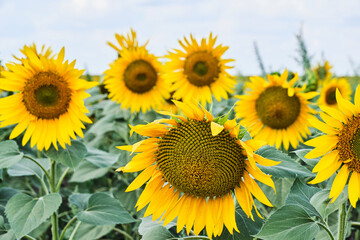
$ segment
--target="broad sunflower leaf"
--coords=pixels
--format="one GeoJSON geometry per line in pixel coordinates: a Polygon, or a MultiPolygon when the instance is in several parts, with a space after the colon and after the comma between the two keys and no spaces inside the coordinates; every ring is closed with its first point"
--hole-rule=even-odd
{"type": "Polygon", "coordinates": [[[85,159],[84,161],[81,161],[78,167],[74,172],[71,178],[70,177],[70,182],[85,182],[94,179],[102,177],[108,172],[110,168],[109,167],[105,168],[100,168],[97,166],[89,162],[85,159]]]}
{"type": "Polygon", "coordinates": [[[305,184],[300,180],[296,179],[285,202],[288,205],[297,205],[302,207],[310,216],[314,216],[321,217],[320,213],[318,212],[314,206],[310,203],[310,199],[318,192],[322,190],[321,189],[314,187],[309,186],[305,184]]]}
{"type": "Polygon", "coordinates": [[[80,209],[85,210],[87,208],[89,197],[90,199],[91,194],[83,193],[76,193],[78,194],[74,194],[70,195],[69,200],[70,203],[76,206],[80,209]]]}
{"type": "Polygon", "coordinates": [[[231,240],[238,239],[247,240],[251,240],[253,239],[252,235],[254,235],[259,232],[264,222],[261,218],[259,218],[254,209],[252,213],[254,217],[254,221],[250,218],[247,217],[247,216],[241,208],[240,206],[237,206],[235,212],[235,217],[237,226],[240,232],[234,231],[232,236],[224,226],[224,229],[221,235],[217,237],[213,238],[216,240],[231,240]]]}
{"type": "Polygon", "coordinates": [[[12,229],[11,229],[5,233],[0,235],[0,240],[16,240],[16,237],[12,229]]]}
{"type": "MultiPolygon", "coordinates": [[[[82,222],[81,223],[74,237],[74,239],[79,240],[95,240],[99,239],[112,231],[112,229],[116,226],[114,225],[108,225],[96,226],[82,222]]],[[[69,231],[66,233],[70,233],[73,231],[69,231]]]]}
{"type": "Polygon", "coordinates": [[[145,232],[141,239],[144,240],[155,240],[153,239],[160,240],[165,240],[172,239],[174,236],[164,227],[160,225],[158,225],[154,227],[145,232]]]}
{"type": "Polygon", "coordinates": [[[310,202],[317,210],[321,215],[324,219],[325,218],[330,214],[339,209],[344,202],[347,201],[348,197],[347,186],[345,189],[336,200],[332,203],[330,203],[331,199],[329,199],[329,195],[330,191],[329,189],[326,189],[319,191],[310,198],[310,202]]]}
{"type": "Polygon", "coordinates": [[[277,165],[268,167],[259,165],[259,168],[265,173],[272,175],[272,176],[282,178],[313,177],[316,175],[297,162],[289,156],[273,147],[268,146],[264,146],[257,151],[257,154],[269,159],[276,161],[281,161],[281,163],[277,165]]]}
{"type": "Polygon", "coordinates": [[[299,158],[312,168],[319,162],[320,158],[319,156],[319,158],[309,159],[305,158],[305,155],[313,149],[298,149],[300,150],[293,151],[299,158]]]}
{"type": "Polygon", "coordinates": [[[62,201],[60,194],[54,193],[37,198],[33,198],[27,194],[19,193],[12,197],[8,202],[6,206],[5,212],[10,224],[11,228],[14,232],[17,238],[20,238],[27,234],[37,227],[42,223],[56,211],[59,207],[62,201]]]}
{"type": "Polygon", "coordinates": [[[121,224],[130,223],[136,221],[121,205],[119,201],[113,198],[107,194],[99,192],[101,193],[96,193],[91,196],[88,201],[88,205],[86,209],[82,211],[77,214],[78,219],[83,222],[94,225],[100,225],[121,224]]]}
{"type": "MultiPolygon", "coordinates": [[[[36,164],[32,161],[26,158],[23,158],[18,162],[13,165],[14,166],[9,167],[7,171],[10,176],[30,176],[35,175],[41,179],[43,178],[44,174],[43,170],[36,164]]],[[[48,158],[43,158],[39,159],[35,159],[47,170],[51,169],[50,168],[50,162],[48,158]]]]}
{"type": "Polygon", "coordinates": [[[10,199],[16,194],[20,192],[16,189],[10,188],[3,187],[5,188],[0,188],[0,215],[4,215],[3,214],[5,210],[5,207],[9,199],[10,199]]]}
{"type": "Polygon", "coordinates": [[[8,140],[0,142],[0,168],[7,168],[13,165],[19,161],[23,158],[23,153],[19,151],[19,148],[16,142],[12,140],[8,140]]]}
{"type": "Polygon", "coordinates": [[[273,182],[274,181],[276,192],[270,187],[260,182],[258,182],[259,185],[269,200],[274,206],[274,207],[279,208],[283,206],[293,184],[295,179],[289,178],[280,178],[272,177],[273,182]]]}
{"type": "Polygon", "coordinates": [[[87,153],[87,151],[86,146],[82,143],[78,141],[71,141],[71,146],[66,145],[66,149],[64,149],[60,147],[58,151],[52,146],[49,150],[44,152],[46,156],[56,161],[61,163],[70,168],[75,169],[83,159],[87,153]]]}
{"type": "Polygon", "coordinates": [[[294,205],[287,205],[282,207],[272,214],[265,223],[259,233],[255,235],[255,237],[268,240],[280,240],[278,239],[294,240],[313,239],[317,234],[321,230],[317,224],[307,213],[304,209],[298,206],[294,205]]]}
{"type": "Polygon", "coordinates": [[[108,153],[104,151],[99,150],[95,148],[88,148],[88,151],[85,157],[86,160],[96,166],[100,168],[104,168],[111,167],[117,160],[118,156],[113,154],[108,153]]]}

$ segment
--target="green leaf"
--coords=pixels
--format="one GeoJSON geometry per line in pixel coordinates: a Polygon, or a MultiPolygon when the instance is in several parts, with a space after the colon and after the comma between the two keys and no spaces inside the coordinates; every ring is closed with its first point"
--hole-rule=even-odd
{"type": "Polygon", "coordinates": [[[261,230],[255,237],[264,239],[269,240],[277,240],[281,239],[292,240],[297,240],[312,239],[316,236],[320,229],[316,222],[310,217],[304,209],[298,206],[294,205],[287,205],[282,207],[272,214],[263,226],[261,230]]]}
{"type": "Polygon", "coordinates": [[[12,229],[11,229],[4,234],[0,235],[0,240],[16,240],[16,237],[12,229]]]}
{"type": "Polygon", "coordinates": [[[316,216],[321,217],[320,213],[318,212],[314,206],[310,203],[310,199],[311,199],[313,195],[320,191],[321,189],[314,187],[308,186],[298,179],[296,179],[294,183],[286,200],[286,204],[289,205],[296,205],[300,206],[311,216],[316,216]]]}
{"type": "Polygon", "coordinates": [[[152,229],[160,226],[166,229],[167,230],[177,225],[176,220],[174,220],[169,223],[165,226],[163,226],[164,221],[159,222],[155,221],[155,223],[152,219],[152,216],[148,216],[148,217],[141,218],[141,222],[138,228],[138,231],[140,235],[144,235],[152,229]]]}
{"type": "Polygon", "coordinates": [[[247,240],[251,240],[253,239],[252,235],[254,235],[259,232],[263,224],[263,219],[259,218],[254,209],[252,213],[254,217],[254,221],[252,221],[252,219],[247,217],[247,216],[241,208],[240,206],[237,206],[235,211],[236,223],[240,233],[234,230],[233,235],[231,235],[225,227],[221,235],[217,237],[213,238],[216,240],[232,240],[236,239],[247,240]]]}
{"type": "Polygon", "coordinates": [[[276,161],[281,161],[281,163],[277,165],[267,167],[259,165],[259,167],[263,172],[275,176],[273,177],[285,178],[308,177],[313,177],[316,175],[313,173],[286,154],[282,152],[275,149],[274,147],[264,146],[257,151],[257,154],[269,159],[276,161]]]}
{"type": "Polygon", "coordinates": [[[83,210],[85,210],[88,206],[88,201],[91,195],[92,194],[82,193],[76,193],[78,194],[74,194],[70,195],[69,200],[70,203],[74,205],[83,210]]]}
{"type": "Polygon", "coordinates": [[[9,167],[21,160],[23,156],[23,153],[20,152],[18,146],[16,142],[12,140],[8,140],[0,142],[0,169],[9,167]]]}
{"type": "MultiPolygon", "coordinates": [[[[28,176],[35,175],[41,179],[43,178],[44,174],[43,170],[36,164],[32,161],[26,158],[24,158],[12,166],[8,168],[7,173],[11,176],[28,176]]],[[[39,159],[36,159],[38,163],[39,163],[47,170],[51,169],[50,168],[50,162],[48,158],[43,158],[39,159]]]]}
{"type": "Polygon", "coordinates": [[[110,233],[115,226],[116,225],[108,225],[96,226],[84,223],[83,221],[80,225],[80,226],[76,232],[74,239],[79,240],[95,240],[100,239],[107,234],[110,233]]]}
{"type": "Polygon", "coordinates": [[[324,219],[325,218],[330,214],[335,211],[339,209],[342,204],[346,201],[347,201],[348,197],[347,186],[345,189],[336,200],[332,203],[330,203],[331,199],[329,199],[329,196],[330,190],[326,189],[323,190],[318,192],[311,197],[310,202],[317,210],[321,215],[324,219]]]}
{"type": "Polygon", "coordinates": [[[71,141],[71,146],[66,145],[68,146],[64,149],[60,147],[58,151],[52,146],[49,150],[44,152],[46,156],[71,168],[74,169],[76,168],[87,153],[87,151],[86,146],[82,143],[78,141],[71,141]]]}
{"type": "Polygon", "coordinates": [[[143,235],[141,239],[144,240],[155,240],[153,239],[160,240],[166,240],[170,239],[174,237],[166,228],[160,225],[159,225],[150,229],[143,235]]]}
{"type": "Polygon", "coordinates": [[[70,182],[85,182],[94,179],[102,177],[108,172],[110,168],[100,168],[91,163],[86,160],[82,161],[81,162],[76,170],[73,174],[71,178],[70,177],[70,182]]]}
{"type": "Polygon", "coordinates": [[[85,158],[87,161],[100,168],[107,168],[112,166],[117,160],[118,156],[113,154],[110,154],[104,151],[99,150],[94,148],[88,148],[88,152],[85,158]]]}
{"type": "Polygon", "coordinates": [[[33,198],[28,195],[20,193],[12,197],[7,203],[5,211],[10,224],[11,228],[14,232],[17,238],[21,238],[23,236],[27,234],[37,227],[55,212],[59,207],[62,201],[60,194],[56,193],[49,194],[39,198],[33,198]]]}
{"type": "Polygon", "coordinates": [[[293,184],[294,180],[295,179],[287,178],[280,178],[272,177],[273,180],[275,185],[276,190],[276,194],[275,192],[272,188],[260,182],[258,183],[261,188],[270,201],[274,206],[274,207],[279,208],[283,206],[293,184]]]}
{"type": "Polygon", "coordinates": [[[78,213],[77,216],[80,221],[90,224],[97,225],[121,224],[130,223],[136,221],[121,205],[119,201],[113,198],[105,193],[95,193],[90,197],[88,202],[88,206],[86,210],[78,213]]]}
{"type": "Polygon", "coordinates": [[[312,168],[314,168],[315,165],[319,162],[320,158],[319,156],[319,158],[309,159],[305,158],[305,155],[313,149],[301,149],[299,150],[293,151],[299,158],[312,168]]]}

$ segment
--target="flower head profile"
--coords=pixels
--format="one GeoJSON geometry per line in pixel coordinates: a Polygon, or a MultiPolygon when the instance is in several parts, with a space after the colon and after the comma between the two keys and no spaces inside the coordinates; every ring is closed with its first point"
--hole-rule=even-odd
{"type": "Polygon", "coordinates": [[[212,101],[212,94],[218,102],[222,99],[228,99],[228,93],[233,93],[236,82],[235,78],[230,75],[226,70],[232,68],[226,64],[234,60],[230,59],[223,59],[222,56],[228,47],[221,45],[222,44],[215,46],[217,37],[213,37],[211,33],[208,39],[203,38],[199,44],[190,34],[190,40],[184,37],[184,41],[179,40],[180,45],[182,46],[183,50],[175,49],[166,56],[169,60],[166,64],[166,78],[169,82],[173,82],[174,99],[181,99],[185,102],[194,101],[200,101],[203,105],[212,101]]]}
{"type": "Polygon", "coordinates": [[[350,84],[345,78],[332,78],[334,79],[324,81],[320,90],[320,95],[318,101],[318,105],[325,105],[329,107],[333,107],[337,108],[336,95],[336,89],[338,89],[344,99],[349,101],[351,97],[352,91],[350,84]]]}
{"type": "Polygon", "coordinates": [[[244,142],[238,138],[240,127],[235,120],[227,120],[215,121],[211,113],[195,104],[173,101],[186,117],[166,112],[161,113],[174,117],[170,119],[159,119],[145,125],[132,126],[132,131],[148,138],[132,145],[117,147],[120,149],[138,153],[126,166],[118,169],[118,171],[129,172],[135,172],[142,171],[128,187],[126,191],[132,191],[147,183],[136,204],[138,211],[147,206],[144,217],[152,215],[153,220],[159,219],[166,225],[177,217],[177,229],[178,233],[185,225],[188,235],[192,228],[196,236],[201,230],[205,229],[209,237],[221,235],[224,226],[232,233],[238,230],[235,220],[235,210],[234,195],[247,216],[253,218],[252,209],[258,210],[254,203],[254,197],[268,206],[272,206],[268,199],[257,184],[257,180],[275,189],[271,176],[262,172],[256,164],[271,166],[279,163],[262,157],[253,152],[264,145],[264,141],[250,140],[244,142]]]}
{"type": "Polygon", "coordinates": [[[332,203],[338,197],[348,181],[348,194],[351,205],[355,208],[360,195],[360,105],[360,88],[358,85],[355,95],[354,104],[349,101],[345,100],[338,89],[336,91],[336,98],[338,109],[323,105],[319,107],[324,111],[320,113],[321,121],[314,117],[311,121],[311,125],[316,128],[325,133],[304,143],[315,148],[304,157],[309,158],[313,158],[322,157],[312,171],[317,173],[316,177],[309,183],[314,184],[322,182],[328,179],[339,170],[332,184],[329,198],[332,198],[332,203]]]}
{"type": "Polygon", "coordinates": [[[288,82],[288,73],[286,69],[280,76],[276,75],[268,75],[268,81],[260,77],[251,77],[244,95],[238,96],[239,100],[235,107],[236,117],[241,119],[240,124],[247,127],[252,136],[256,139],[266,140],[270,145],[275,145],[278,149],[282,144],[287,151],[290,144],[294,149],[310,133],[308,120],[314,112],[309,106],[309,100],[318,94],[315,92],[302,93],[302,89],[294,86],[298,78],[297,74],[288,82]]]}
{"type": "Polygon", "coordinates": [[[21,63],[12,63],[6,64],[8,71],[3,71],[0,80],[0,89],[14,92],[14,94],[0,99],[0,127],[4,127],[10,125],[16,124],[9,138],[12,139],[25,132],[22,142],[24,146],[29,140],[32,148],[36,143],[38,150],[48,149],[52,143],[57,150],[57,142],[65,149],[65,144],[71,144],[70,138],[76,139],[76,135],[83,137],[82,131],[85,127],[83,123],[91,123],[91,120],[85,115],[88,111],[84,105],[83,99],[90,95],[84,91],[94,86],[98,83],[88,82],[79,78],[82,74],[83,70],[74,69],[75,61],[69,63],[66,59],[64,63],[64,56],[65,52],[64,48],[54,57],[50,57],[48,50],[37,52],[35,44],[32,46],[24,46],[22,51],[26,57],[20,58],[21,63]]]}

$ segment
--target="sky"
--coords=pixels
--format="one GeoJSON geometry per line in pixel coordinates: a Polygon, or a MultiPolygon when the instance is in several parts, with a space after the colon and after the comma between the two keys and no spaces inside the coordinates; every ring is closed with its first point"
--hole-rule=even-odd
{"type": "Polygon", "coordinates": [[[328,60],[333,67],[332,71],[337,75],[353,75],[354,71],[349,59],[354,63],[355,68],[360,67],[360,0],[210,0],[60,0],[0,0],[0,60],[4,63],[14,60],[12,55],[21,56],[19,49],[25,45],[34,43],[49,46],[57,53],[65,45],[65,57],[70,60],[76,59],[76,68],[85,69],[90,74],[102,74],[117,56],[116,52],[105,42],[109,41],[115,43],[115,33],[126,34],[132,27],[137,33],[140,44],[149,40],[148,50],[159,57],[165,55],[168,50],[181,48],[177,41],[192,34],[198,39],[209,36],[210,32],[218,36],[217,43],[230,47],[222,58],[234,58],[232,74],[255,75],[262,74],[255,53],[253,44],[256,40],[262,58],[267,71],[282,71],[286,68],[292,71],[302,73],[302,67],[293,59],[298,56],[297,50],[298,44],[295,35],[302,31],[308,51],[312,58],[311,62],[315,67],[320,61],[328,60]]]}

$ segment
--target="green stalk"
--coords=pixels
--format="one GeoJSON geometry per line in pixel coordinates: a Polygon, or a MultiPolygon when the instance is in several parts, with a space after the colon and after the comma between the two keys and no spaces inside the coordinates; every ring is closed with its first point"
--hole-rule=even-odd
{"type": "Polygon", "coordinates": [[[45,174],[48,180],[49,182],[51,178],[47,171],[41,164],[31,157],[26,155],[23,156],[23,157],[28,159],[32,161],[40,167],[45,174]]]}
{"type": "Polygon", "coordinates": [[[347,215],[346,206],[346,202],[344,202],[341,207],[339,213],[339,217],[338,234],[338,240],[343,240],[345,239],[346,221],[347,215]]]}
{"type": "Polygon", "coordinates": [[[60,234],[60,239],[58,240],[62,240],[67,230],[70,226],[71,224],[77,220],[77,218],[75,215],[66,225],[62,231],[61,236],[60,234]]]}
{"type": "Polygon", "coordinates": [[[71,236],[70,236],[69,240],[74,240],[74,237],[79,227],[80,227],[81,221],[78,221],[78,222],[72,232],[71,236]]]}
{"type": "Polygon", "coordinates": [[[125,238],[132,240],[134,240],[132,236],[130,236],[127,232],[117,228],[113,228],[113,230],[125,236],[125,238]]]}
{"type": "MultiPolygon", "coordinates": [[[[51,163],[50,174],[50,188],[52,193],[56,193],[57,191],[55,182],[56,176],[56,162],[52,159],[50,159],[51,163]]],[[[52,239],[55,240],[59,240],[58,220],[57,212],[56,210],[52,215],[51,217],[52,223],[52,239]]]]}
{"type": "Polygon", "coordinates": [[[56,191],[59,192],[61,185],[64,179],[68,172],[69,172],[70,168],[68,167],[63,173],[59,180],[57,185],[56,187],[56,191]]]}
{"type": "Polygon", "coordinates": [[[318,222],[317,224],[321,226],[325,231],[326,229],[326,231],[328,234],[331,240],[335,240],[335,238],[332,233],[330,229],[328,227],[326,223],[325,224],[323,223],[318,222]]]}

